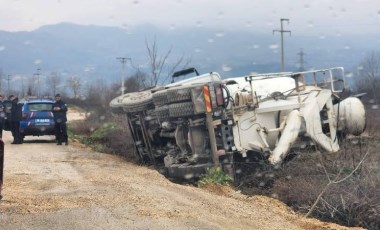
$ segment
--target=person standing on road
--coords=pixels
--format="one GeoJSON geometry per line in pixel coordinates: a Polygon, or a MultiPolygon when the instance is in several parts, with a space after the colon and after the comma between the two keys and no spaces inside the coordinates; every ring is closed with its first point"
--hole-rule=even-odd
{"type": "Polygon", "coordinates": [[[66,114],[67,112],[67,105],[61,99],[61,95],[56,93],[55,98],[55,102],[53,105],[52,110],[54,117],[55,127],[55,131],[57,143],[57,145],[62,145],[62,142],[65,142],[65,145],[68,145],[67,124],[66,126],[67,118],[66,114]]]}
{"type": "Polygon", "coordinates": [[[3,102],[3,97],[4,96],[0,95],[0,138],[2,138],[3,128],[4,130],[5,116],[5,106],[3,102]]]}
{"type": "Polygon", "coordinates": [[[18,101],[18,97],[13,95],[9,96],[9,98],[11,102],[12,106],[11,105],[10,122],[10,127],[12,135],[14,139],[12,143],[13,144],[22,144],[22,139],[20,133],[20,121],[22,118],[22,104],[19,104],[18,101]]]}

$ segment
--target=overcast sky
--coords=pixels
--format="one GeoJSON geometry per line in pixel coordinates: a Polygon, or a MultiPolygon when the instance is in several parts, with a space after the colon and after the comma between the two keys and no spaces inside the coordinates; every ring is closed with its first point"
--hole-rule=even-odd
{"type": "Polygon", "coordinates": [[[258,31],[271,31],[275,29],[280,29],[280,18],[290,18],[290,25],[285,24],[284,29],[290,30],[294,33],[302,33],[307,34],[311,33],[323,35],[333,33],[339,34],[354,33],[373,33],[380,30],[380,0],[316,0],[312,1],[300,0],[176,0],[0,0],[0,30],[15,31],[33,30],[43,25],[54,24],[61,22],[69,22],[86,25],[96,25],[115,26],[129,28],[144,23],[150,23],[171,29],[175,29],[183,26],[191,26],[214,27],[227,30],[235,28],[258,31]]]}

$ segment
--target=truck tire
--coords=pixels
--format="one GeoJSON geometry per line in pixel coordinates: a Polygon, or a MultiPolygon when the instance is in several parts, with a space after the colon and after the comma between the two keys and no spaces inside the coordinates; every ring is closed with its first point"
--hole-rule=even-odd
{"type": "Polygon", "coordinates": [[[152,94],[150,90],[145,90],[147,91],[136,92],[130,93],[120,96],[118,101],[121,106],[122,106],[124,111],[127,112],[138,112],[147,110],[155,108],[154,107],[154,106],[152,98],[152,94]]]}
{"type": "Polygon", "coordinates": [[[191,101],[191,89],[195,86],[182,86],[171,89],[169,89],[167,90],[167,94],[168,102],[171,103],[180,102],[191,101]]]}
{"type": "Polygon", "coordinates": [[[155,113],[157,117],[160,121],[168,120],[169,118],[169,107],[168,105],[164,105],[164,106],[155,107],[155,113]]]}
{"type": "Polygon", "coordinates": [[[158,91],[153,93],[152,96],[153,102],[155,106],[160,106],[168,104],[168,99],[167,90],[160,90],[158,91]]]}
{"type": "Polygon", "coordinates": [[[181,102],[183,103],[178,103],[170,104],[169,107],[169,116],[172,118],[183,117],[187,116],[191,116],[197,114],[197,113],[195,110],[195,108],[193,102],[181,102]]]}

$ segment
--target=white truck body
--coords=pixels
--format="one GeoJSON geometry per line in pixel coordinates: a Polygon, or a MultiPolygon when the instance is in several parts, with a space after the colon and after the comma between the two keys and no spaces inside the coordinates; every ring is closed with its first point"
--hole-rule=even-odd
{"type": "Polygon", "coordinates": [[[122,110],[129,115],[131,128],[140,158],[147,154],[152,162],[161,155],[166,170],[174,177],[191,173],[196,175],[206,166],[222,164],[228,172],[234,167],[235,159],[245,158],[258,153],[270,163],[276,165],[282,163],[293,147],[318,146],[330,153],[337,152],[339,148],[339,135],[353,134],[358,136],[365,130],[365,110],[360,100],[351,97],[343,100],[338,95],[345,90],[344,70],[340,67],[328,69],[293,73],[278,73],[251,75],[236,78],[222,79],[215,71],[189,79],[170,84],[155,90],[127,94],[114,99],[110,104],[114,110],[122,110]]]}

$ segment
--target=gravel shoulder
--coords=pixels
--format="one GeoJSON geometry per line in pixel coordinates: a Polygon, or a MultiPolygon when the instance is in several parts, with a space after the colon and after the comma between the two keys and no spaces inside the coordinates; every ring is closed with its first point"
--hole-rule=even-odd
{"type": "Polygon", "coordinates": [[[4,131],[5,153],[5,173],[3,194],[4,198],[0,203],[0,229],[348,229],[334,224],[325,223],[312,219],[305,219],[295,214],[286,206],[277,200],[260,196],[248,197],[227,187],[210,186],[206,189],[202,189],[191,186],[172,183],[153,169],[129,163],[117,156],[94,152],[78,143],[72,143],[68,146],[56,146],[52,137],[27,137],[25,143],[21,145],[12,145],[10,133],[4,131]]]}

